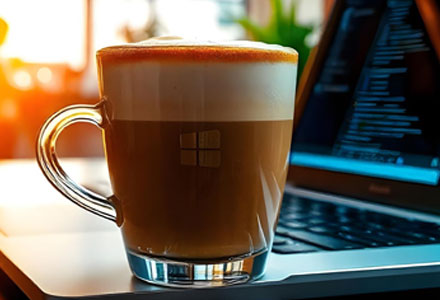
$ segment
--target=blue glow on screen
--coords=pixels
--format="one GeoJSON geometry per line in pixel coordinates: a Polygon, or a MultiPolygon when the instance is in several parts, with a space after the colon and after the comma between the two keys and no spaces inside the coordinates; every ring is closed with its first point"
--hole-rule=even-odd
{"type": "Polygon", "coordinates": [[[292,152],[290,158],[291,164],[298,166],[316,168],[325,170],[343,172],[388,179],[432,185],[437,185],[440,174],[440,170],[418,167],[401,165],[397,165],[389,163],[370,162],[347,158],[335,157],[328,155],[315,154],[299,152],[292,152]]]}

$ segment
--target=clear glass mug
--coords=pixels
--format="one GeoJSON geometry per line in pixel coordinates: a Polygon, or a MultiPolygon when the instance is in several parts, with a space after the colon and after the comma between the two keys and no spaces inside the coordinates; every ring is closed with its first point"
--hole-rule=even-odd
{"type": "Polygon", "coordinates": [[[153,39],[142,43],[104,48],[97,52],[99,83],[101,101],[95,105],[76,105],[64,108],[48,119],[41,129],[37,147],[37,157],[41,170],[54,187],[74,203],[95,214],[115,222],[121,229],[131,270],[136,277],[154,284],[179,287],[208,287],[240,283],[259,278],[263,275],[268,254],[271,248],[284,188],[288,166],[288,157],[291,139],[298,54],[293,49],[253,42],[209,43],[195,43],[169,39],[153,39]],[[56,155],[56,139],[65,127],[78,122],[89,122],[102,129],[106,156],[113,193],[112,197],[105,197],[88,190],[74,182],[62,169],[56,155]]]}

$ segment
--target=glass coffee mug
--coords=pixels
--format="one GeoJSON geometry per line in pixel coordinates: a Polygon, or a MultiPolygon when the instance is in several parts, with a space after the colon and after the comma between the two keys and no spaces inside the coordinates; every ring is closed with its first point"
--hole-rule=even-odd
{"type": "Polygon", "coordinates": [[[131,270],[136,277],[154,284],[183,287],[203,287],[229,285],[256,279],[263,275],[267,258],[271,248],[286,179],[291,139],[298,55],[293,49],[253,42],[203,43],[170,38],[157,38],[136,44],[108,47],[97,51],[99,83],[101,101],[95,105],[75,105],[62,109],[45,122],[41,130],[37,148],[37,158],[42,171],[55,188],[73,202],[91,212],[115,222],[121,229],[131,270]],[[64,128],[76,122],[90,122],[102,129],[113,195],[107,198],[90,191],[74,182],[63,170],[58,161],[55,148],[57,137],[64,128]]]}

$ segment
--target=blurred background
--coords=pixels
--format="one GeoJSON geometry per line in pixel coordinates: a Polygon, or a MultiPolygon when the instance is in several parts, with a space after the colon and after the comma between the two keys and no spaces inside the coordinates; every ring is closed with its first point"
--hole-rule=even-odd
{"type": "MultiPolygon", "coordinates": [[[[39,128],[50,115],[65,106],[77,103],[95,103],[99,101],[96,72],[95,53],[97,49],[110,45],[143,40],[153,36],[174,35],[191,38],[218,40],[250,39],[290,46],[300,51],[300,74],[311,49],[319,40],[322,26],[332,6],[332,0],[62,0],[2,0],[0,4],[0,159],[34,157],[35,143],[39,128]]],[[[69,128],[62,133],[57,149],[61,157],[103,156],[101,133],[94,125],[80,124],[69,128]]]]}

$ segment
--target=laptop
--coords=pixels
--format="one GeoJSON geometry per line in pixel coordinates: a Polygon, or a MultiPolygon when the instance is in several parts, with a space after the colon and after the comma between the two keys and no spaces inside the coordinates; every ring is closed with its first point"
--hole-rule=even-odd
{"type": "MultiPolygon", "coordinates": [[[[436,288],[440,287],[440,122],[438,117],[440,93],[440,0],[337,0],[318,47],[312,54],[299,84],[288,179],[273,246],[265,275],[261,280],[231,287],[196,290],[168,289],[143,283],[133,277],[128,267],[120,234],[116,227],[76,207],[56,193],[44,179],[35,163],[30,161],[0,162],[0,181],[15,182],[4,189],[3,194],[15,200],[0,202],[0,268],[28,297],[38,299],[59,299],[68,297],[132,299],[300,299],[436,288]],[[33,182],[33,190],[19,189],[19,182],[33,182]],[[42,199],[34,199],[37,193],[42,199]]],[[[101,191],[108,190],[104,161],[71,160],[66,162],[66,170],[86,183],[95,182],[91,188],[101,191]]]]}

